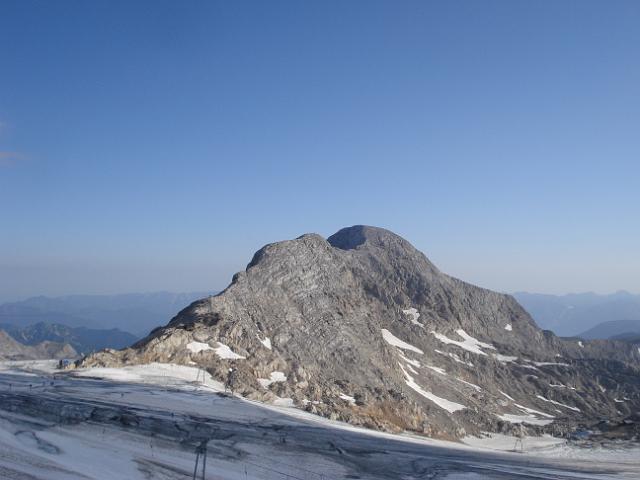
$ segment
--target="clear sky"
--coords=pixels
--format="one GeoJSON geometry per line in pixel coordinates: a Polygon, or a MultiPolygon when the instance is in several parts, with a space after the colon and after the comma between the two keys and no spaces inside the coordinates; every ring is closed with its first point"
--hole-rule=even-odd
{"type": "Polygon", "coordinates": [[[406,237],[446,272],[488,288],[559,293],[578,291],[640,290],[640,1],[333,1],[299,2],[55,1],[5,0],[0,3],[0,301],[42,294],[221,289],[263,244],[314,231],[327,236],[344,226],[362,223],[386,227],[406,237]]]}

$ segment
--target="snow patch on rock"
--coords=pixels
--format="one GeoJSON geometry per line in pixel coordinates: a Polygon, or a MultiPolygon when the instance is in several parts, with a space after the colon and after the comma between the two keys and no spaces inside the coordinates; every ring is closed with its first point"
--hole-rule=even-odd
{"type": "Polygon", "coordinates": [[[463,383],[473,388],[477,391],[480,392],[482,391],[481,387],[477,385],[467,381],[457,378],[455,379],[462,383],[463,383]]]}
{"type": "Polygon", "coordinates": [[[526,407],[517,403],[514,403],[515,406],[520,409],[530,414],[538,415],[549,418],[555,418],[554,416],[537,410],[526,407]]]}
{"type": "Polygon", "coordinates": [[[501,394],[510,400],[514,402],[516,401],[510,396],[504,392],[502,391],[500,391],[501,394]]]}
{"type": "Polygon", "coordinates": [[[209,344],[201,342],[194,341],[187,344],[186,347],[189,350],[193,353],[198,353],[202,351],[204,351],[213,350],[213,349],[209,344]]]}
{"type": "Polygon", "coordinates": [[[441,355],[447,356],[453,359],[455,362],[463,364],[472,367],[474,366],[473,363],[462,360],[457,354],[453,353],[445,352],[435,349],[433,351],[441,355]]]}
{"type": "Polygon", "coordinates": [[[442,375],[446,375],[446,370],[440,367],[433,366],[429,365],[426,365],[426,367],[442,375]]]}
{"type": "Polygon", "coordinates": [[[420,314],[414,307],[407,309],[401,311],[406,315],[410,317],[410,320],[412,324],[419,326],[424,329],[424,325],[418,321],[420,314]]]}
{"type": "Polygon", "coordinates": [[[419,368],[421,367],[421,363],[419,361],[410,359],[405,356],[401,353],[399,353],[400,358],[407,363],[417,368],[419,368]]]}
{"type": "MultiPolygon", "coordinates": [[[[406,369],[410,371],[412,373],[416,375],[419,375],[419,371],[418,373],[410,364],[406,364],[406,369]]],[[[402,368],[403,366],[399,361],[398,363],[402,368]]]]}
{"type": "Polygon", "coordinates": [[[226,345],[220,342],[217,342],[218,345],[219,346],[213,349],[218,356],[223,359],[232,360],[241,359],[245,359],[245,357],[235,353],[226,345]]]}
{"type": "Polygon", "coordinates": [[[486,353],[482,351],[482,348],[495,350],[494,346],[490,344],[482,342],[466,333],[462,328],[455,331],[459,336],[463,338],[463,341],[459,341],[451,339],[444,335],[433,331],[431,332],[437,339],[446,344],[452,344],[471,352],[480,355],[486,355],[486,353]]]}
{"type": "Polygon", "coordinates": [[[413,379],[402,366],[400,366],[405,376],[405,382],[408,386],[421,395],[434,403],[441,408],[451,413],[467,408],[466,406],[437,396],[432,393],[425,390],[419,385],[413,379]]]}
{"type": "Polygon", "coordinates": [[[266,338],[262,339],[258,336],[258,338],[261,344],[266,348],[270,350],[272,349],[272,346],[271,341],[269,337],[264,337],[266,338]]]}
{"type": "Polygon", "coordinates": [[[272,404],[276,406],[287,407],[294,407],[294,403],[293,399],[289,398],[281,398],[279,397],[272,402],[272,404]]]}
{"type": "Polygon", "coordinates": [[[569,406],[553,400],[549,399],[546,398],[540,395],[536,395],[537,398],[546,402],[552,403],[552,404],[564,407],[574,411],[580,412],[580,409],[576,407],[569,406]]]}
{"type": "Polygon", "coordinates": [[[354,397],[341,393],[339,396],[341,399],[346,401],[352,405],[355,405],[356,402],[354,397]]]}
{"type": "Polygon", "coordinates": [[[415,352],[415,353],[424,354],[424,352],[418,348],[403,341],[394,336],[391,332],[386,329],[381,329],[382,335],[385,341],[391,345],[398,348],[415,352]]]}
{"type": "Polygon", "coordinates": [[[562,384],[555,384],[549,383],[549,386],[553,388],[567,388],[572,390],[576,390],[576,388],[562,384]]]}
{"type": "Polygon", "coordinates": [[[270,379],[259,378],[257,379],[258,383],[265,388],[267,388],[273,383],[281,382],[285,382],[287,379],[286,375],[282,372],[278,371],[275,371],[270,374],[270,379]]]}
{"type": "Polygon", "coordinates": [[[561,366],[570,367],[570,365],[566,363],[554,362],[531,362],[535,365],[539,367],[542,366],[561,366]]]}
{"type": "Polygon", "coordinates": [[[515,362],[518,358],[519,357],[513,356],[509,356],[496,353],[492,355],[500,362],[503,363],[515,362]]]}

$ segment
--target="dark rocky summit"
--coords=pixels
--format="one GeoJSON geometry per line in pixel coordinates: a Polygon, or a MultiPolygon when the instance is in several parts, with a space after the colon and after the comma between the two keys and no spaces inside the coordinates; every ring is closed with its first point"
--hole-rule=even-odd
{"type": "Polygon", "coordinates": [[[265,246],[254,255],[245,272],[236,273],[230,286],[223,293],[194,302],[164,326],[128,349],[104,351],[85,358],[79,366],[115,366],[134,363],[163,362],[198,365],[242,395],[267,401],[285,401],[318,414],[367,427],[395,431],[407,430],[438,437],[455,438],[484,431],[510,432],[524,424],[530,433],[545,431],[558,434],[604,419],[624,419],[640,408],[640,352],[637,346],[623,342],[566,340],[540,329],[512,297],[470,285],[440,272],[425,256],[404,239],[384,229],[356,225],[339,231],[326,240],[315,233],[265,246]]]}

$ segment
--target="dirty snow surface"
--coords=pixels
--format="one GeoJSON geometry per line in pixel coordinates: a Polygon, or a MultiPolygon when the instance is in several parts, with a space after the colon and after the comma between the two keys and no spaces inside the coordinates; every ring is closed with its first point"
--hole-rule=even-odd
{"type": "MultiPolygon", "coordinates": [[[[463,443],[452,443],[408,435],[394,435],[366,430],[314,416],[298,409],[261,404],[220,392],[221,385],[197,368],[162,364],[155,364],[117,369],[93,369],[61,374],[53,369],[53,363],[39,362],[0,364],[0,478],[19,480],[85,480],[192,479],[198,445],[208,440],[205,478],[210,480],[383,479],[595,479],[640,478],[639,450],[584,450],[549,437],[523,439],[525,453],[513,453],[514,438],[494,434],[483,438],[467,437],[463,443]]],[[[196,478],[201,478],[202,458],[196,478]]]]}

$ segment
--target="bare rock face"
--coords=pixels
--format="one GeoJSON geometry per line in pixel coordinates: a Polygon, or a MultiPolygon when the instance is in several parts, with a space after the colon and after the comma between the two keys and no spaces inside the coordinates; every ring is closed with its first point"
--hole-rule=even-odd
{"type": "Polygon", "coordinates": [[[165,362],[198,365],[242,395],[267,401],[284,401],[321,415],[376,429],[395,431],[407,430],[442,438],[454,438],[483,431],[511,432],[524,426],[531,431],[565,433],[575,426],[599,419],[625,417],[640,408],[640,350],[624,342],[564,340],[540,329],[511,296],[479,288],[443,274],[406,240],[384,229],[356,225],[342,230],[327,239],[311,234],[265,246],[256,253],[244,272],[236,273],[230,286],[218,295],[194,302],[164,326],[127,350],[100,352],[84,359],[81,366],[115,366],[132,363],[165,362]]]}

